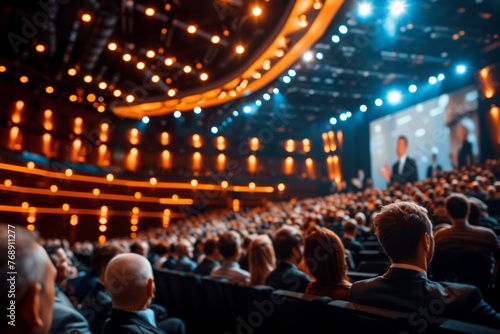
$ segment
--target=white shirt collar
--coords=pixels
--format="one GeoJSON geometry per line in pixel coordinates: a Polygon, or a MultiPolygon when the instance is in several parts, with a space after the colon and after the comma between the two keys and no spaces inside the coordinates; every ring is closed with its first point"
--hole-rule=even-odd
{"type": "Polygon", "coordinates": [[[401,263],[394,263],[389,267],[391,268],[395,268],[413,270],[422,273],[423,275],[427,277],[427,274],[425,270],[417,266],[401,263]]]}

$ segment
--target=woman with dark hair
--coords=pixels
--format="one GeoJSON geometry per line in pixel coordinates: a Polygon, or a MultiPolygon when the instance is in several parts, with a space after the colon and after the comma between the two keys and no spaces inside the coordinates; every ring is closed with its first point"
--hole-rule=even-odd
{"type": "Polygon", "coordinates": [[[349,300],[349,291],[351,284],[347,276],[347,268],[346,257],[343,244],[338,236],[330,230],[325,228],[320,228],[309,235],[305,242],[305,250],[304,252],[305,260],[310,272],[314,279],[308,286],[305,292],[307,294],[322,296],[327,296],[335,300],[349,300]]]}

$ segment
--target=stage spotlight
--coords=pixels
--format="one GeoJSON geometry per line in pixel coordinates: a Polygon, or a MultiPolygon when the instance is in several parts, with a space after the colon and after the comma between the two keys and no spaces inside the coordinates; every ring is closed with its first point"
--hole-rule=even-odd
{"type": "Polygon", "coordinates": [[[233,114],[234,117],[237,117],[239,114],[240,113],[236,110],[234,110],[232,114],[233,114]]]}
{"type": "Polygon", "coordinates": [[[214,126],[211,128],[211,132],[214,134],[217,134],[218,132],[218,128],[214,126]]]}
{"type": "Polygon", "coordinates": [[[181,117],[182,113],[178,110],[176,110],[173,114],[174,117],[178,119],[179,118],[181,117]]]}
{"type": "Polygon", "coordinates": [[[383,105],[383,103],[382,99],[378,98],[375,100],[375,105],[379,107],[383,105]]]}
{"type": "Polygon", "coordinates": [[[430,84],[433,85],[437,83],[437,78],[435,76],[431,76],[428,81],[429,81],[430,84]]]}
{"type": "Polygon", "coordinates": [[[352,114],[349,110],[348,112],[347,110],[346,115],[348,118],[352,117],[352,114]]]}
{"type": "Polygon", "coordinates": [[[262,101],[260,100],[256,100],[255,103],[257,106],[261,106],[262,105],[262,101]]]}
{"type": "Polygon", "coordinates": [[[456,68],[456,72],[459,74],[463,74],[467,71],[467,67],[464,65],[458,65],[456,68]]]}
{"type": "Polygon", "coordinates": [[[201,107],[197,106],[193,109],[193,110],[195,114],[200,114],[202,110],[201,107]]]}
{"type": "Polygon", "coordinates": [[[310,61],[313,59],[313,55],[312,52],[308,51],[303,55],[303,58],[304,60],[309,62],[310,61]]]}
{"type": "Polygon", "coordinates": [[[330,118],[330,124],[334,125],[337,124],[337,119],[335,117],[331,117],[333,118],[330,118]]]}
{"type": "Polygon", "coordinates": [[[288,72],[288,75],[291,77],[295,77],[296,75],[296,71],[294,69],[290,69],[288,72]]]}
{"type": "Polygon", "coordinates": [[[270,100],[271,96],[267,93],[266,93],[264,94],[263,95],[263,99],[267,101],[270,100]]]}
{"type": "Polygon", "coordinates": [[[410,93],[415,93],[417,90],[417,86],[413,84],[411,85],[410,85],[408,89],[410,93]]]}
{"type": "Polygon", "coordinates": [[[366,112],[367,110],[367,106],[365,105],[361,105],[360,108],[361,113],[362,112],[366,112]]]}
{"type": "Polygon", "coordinates": [[[291,82],[291,78],[288,76],[284,76],[283,78],[283,82],[288,84],[289,83],[291,82]]]}
{"type": "Polygon", "coordinates": [[[319,60],[323,59],[323,54],[319,52],[316,54],[316,58],[319,60]]]}
{"type": "Polygon", "coordinates": [[[331,37],[333,43],[337,43],[336,44],[340,42],[340,37],[337,35],[333,35],[332,38],[331,37]]]}
{"type": "Polygon", "coordinates": [[[251,111],[251,107],[250,106],[246,106],[243,108],[243,112],[246,113],[250,113],[251,111]]]}
{"type": "Polygon", "coordinates": [[[398,17],[402,15],[405,11],[406,7],[405,1],[396,0],[391,3],[389,9],[390,9],[390,13],[392,17],[398,17]]]}
{"type": "Polygon", "coordinates": [[[148,124],[150,120],[148,116],[144,116],[143,118],[142,116],[142,121],[144,124],[148,124]]]}
{"type": "Polygon", "coordinates": [[[342,24],[339,28],[339,32],[342,34],[346,34],[348,31],[348,30],[347,26],[343,25],[342,24]]]}
{"type": "Polygon", "coordinates": [[[367,17],[371,15],[372,13],[372,5],[369,3],[363,2],[365,3],[360,3],[358,6],[358,15],[361,17],[367,17]]]}
{"type": "Polygon", "coordinates": [[[390,104],[398,104],[401,102],[402,98],[401,92],[397,91],[390,91],[388,95],[388,100],[390,104]]]}
{"type": "Polygon", "coordinates": [[[339,116],[339,117],[341,121],[346,121],[347,119],[347,115],[343,113],[339,116]]]}
{"type": "Polygon", "coordinates": [[[437,76],[438,81],[443,81],[445,79],[445,75],[441,73],[437,76]]]}
{"type": "Polygon", "coordinates": [[[280,92],[278,88],[274,88],[273,91],[274,94],[279,94],[279,92],[280,92]]]}

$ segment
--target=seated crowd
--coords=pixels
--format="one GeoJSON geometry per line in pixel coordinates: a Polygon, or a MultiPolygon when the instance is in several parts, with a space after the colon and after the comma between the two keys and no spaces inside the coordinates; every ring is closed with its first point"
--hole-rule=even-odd
{"type": "MultiPolygon", "coordinates": [[[[153,270],[171,270],[226,280],[230,283],[251,286],[267,285],[273,288],[348,301],[374,307],[412,313],[439,300],[440,316],[500,328],[500,315],[483,293],[493,286],[499,289],[496,274],[500,260],[500,242],[494,231],[498,231],[499,222],[488,214],[487,202],[500,198],[500,161],[491,160],[483,167],[476,166],[452,171],[437,172],[434,178],[412,184],[390,186],[385,190],[369,188],[362,192],[335,194],[320,198],[269,204],[237,213],[225,210],[201,214],[171,225],[168,229],[156,229],[145,232],[136,239],[117,238],[100,245],[77,243],[71,249],[66,241],[44,240],[16,225],[16,304],[15,328],[5,321],[1,332],[10,333],[184,333],[190,324],[168,315],[168,310],[152,302],[155,295],[153,270]],[[487,269],[487,283],[474,285],[435,281],[432,275],[440,269],[432,266],[434,254],[455,250],[477,254],[487,269]],[[364,249],[369,243],[378,245],[381,254],[385,253],[389,261],[381,276],[352,282],[348,274],[359,268],[364,249]],[[77,256],[82,254],[90,257],[90,267],[86,266],[77,256]]],[[[7,294],[8,264],[7,225],[0,224],[0,248],[2,260],[2,307],[7,310],[11,302],[7,294]]]]}

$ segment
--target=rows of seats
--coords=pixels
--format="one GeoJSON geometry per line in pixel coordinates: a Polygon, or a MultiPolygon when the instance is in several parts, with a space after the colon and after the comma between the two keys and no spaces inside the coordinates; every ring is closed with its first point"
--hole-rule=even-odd
{"type": "MultiPolygon", "coordinates": [[[[343,301],[333,301],[329,298],[273,289],[267,286],[248,287],[231,284],[224,281],[157,268],[154,273],[156,286],[156,302],[166,307],[170,316],[180,317],[186,322],[188,334],[204,332],[213,333],[254,334],[271,333],[283,334],[306,333],[355,333],[360,332],[411,333],[500,333],[494,329],[463,322],[441,318],[431,322],[421,316],[369,307],[343,301]]],[[[373,274],[357,273],[361,280],[373,274]]]]}

